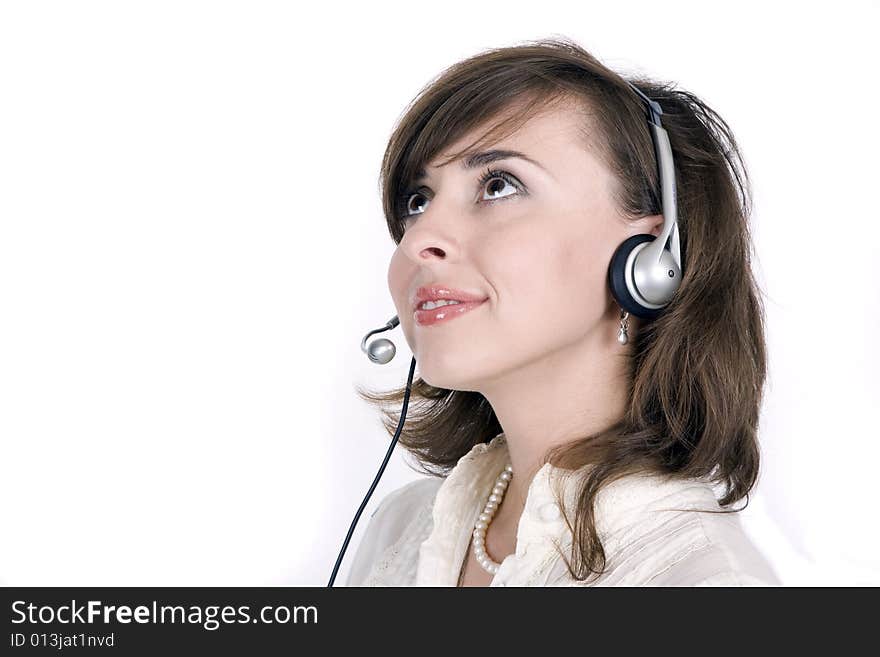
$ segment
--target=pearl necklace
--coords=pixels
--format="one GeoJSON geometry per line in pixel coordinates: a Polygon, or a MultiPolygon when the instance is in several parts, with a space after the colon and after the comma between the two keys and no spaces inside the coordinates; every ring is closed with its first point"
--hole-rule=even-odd
{"type": "Polygon", "coordinates": [[[491,559],[486,551],[485,546],[486,531],[503,499],[509,483],[512,478],[512,465],[508,464],[499,476],[485,506],[476,523],[473,533],[473,546],[476,559],[484,569],[491,574],[496,574],[500,564],[491,559]]]}

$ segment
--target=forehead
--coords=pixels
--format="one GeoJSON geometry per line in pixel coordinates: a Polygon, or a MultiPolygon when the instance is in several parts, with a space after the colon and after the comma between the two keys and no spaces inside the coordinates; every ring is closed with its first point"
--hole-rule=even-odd
{"type": "MultiPolygon", "coordinates": [[[[576,151],[584,154],[586,142],[585,137],[589,132],[588,124],[589,118],[581,104],[570,100],[566,100],[542,109],[523,121],[517,117],[528,111],[528,107],[518,104],[507,109],[492,119],[473,129],[445,148],[430,162],[418,172],[419,177],[427,177],[444,166],[457,153],[462,164],[472,159],[468,156],[491,149],[517,151],[541,163],[548,169],[552,169],[554,161],[567,158],[576,151]],[[497,134],[496,125],[513,118],[513,129],[509,128],[497,134]]],[[[477,158],[471,164],[478,166],[483,163],[477,158]]]]}

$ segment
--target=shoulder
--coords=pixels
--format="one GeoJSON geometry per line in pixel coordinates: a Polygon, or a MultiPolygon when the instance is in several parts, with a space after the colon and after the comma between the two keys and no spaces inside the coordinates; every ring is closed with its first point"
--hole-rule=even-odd
{"type": "Polygon", "coordinates": [[[406,525],[422,510],[431,506],[437,491],[444,480],[438,477],[423,477],[407,483],[388,493],[371,514],[371,523],[380,523],[386,525],[406,525]]]}
{"type": "Polygon", "coordinates": [[[782,586],[781,581],[770,563],[743,528],[739,511],[725,513],[714,513],[700,512],[696,513],[699,524],[693,531],[695,539],[690,550],[683,552],[655,577],[654,584],[670,586],[782,586]]]}
{"type": "MultiPolygon", "coordinates": [[[[647,586],[780,586],[781,582],[766,558],[752,541],[742,525],[739,511],[724,508],[719,505],[712,485],[700,480],[656,480],[631,486],[636,492],[630,501],[635,505],[634,514],[626,516],[609,538],[609,570],[602,578],[602,583],[647,586]]],[[[619,495],[615,501],[624,502],[627,498],[619,495]]]]}
{"type": "Polygon", "coordinates": [[[781,582],[769,562],[747,534],[742,525],[739,511],[722,512],[719,506],[714,512],[698,510],[683,511],[678,517],[678,523],[681,529],[680,535],[667,537],[668,548],[657,552],[662,556],[655,564],[647,584],[654,586],[780,586],[781,582]]]}
{"type": "Polygon", "coordinates": [[[407,483],[385,495],[370,516],[366,529],[355,553],[345,586],[360,586],[366,579],[374,565],[390,550],[407,541],[417,545],[430,528],[433,500],[444,479],[437,477],[424,477],[407,483]]]}

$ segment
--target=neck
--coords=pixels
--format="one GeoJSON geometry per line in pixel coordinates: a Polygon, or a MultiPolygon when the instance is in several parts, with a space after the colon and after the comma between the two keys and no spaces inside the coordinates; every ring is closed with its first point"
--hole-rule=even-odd
{"type": "Polygon", "coordinates": [[[551,448],[600,431],[617,422],[624,414],[628,400],[627,353],[617,341],[615,332],[605,330],[601,339],[589,336],[583,341],[556,351],[493,380],[480,389],[491,405],[505,434],[513,476],[498,512],[509,519],[521,516],[532,479],[543,463],[545,452],[551,448]]]}

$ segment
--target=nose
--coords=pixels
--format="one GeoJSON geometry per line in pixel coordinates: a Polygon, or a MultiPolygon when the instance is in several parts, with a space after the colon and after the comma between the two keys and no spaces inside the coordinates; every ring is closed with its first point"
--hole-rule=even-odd
{"type": "Polygon", "coordinates": [[[422,263],[427,260],[440,259],[455,259],[460,249],[459,240],[453,235],[460,234],[462,226],[458,225],[453,209],[448,210],[438,207],[437,198],[432,201],[429,209],[417,217],[404,234],[401,244],[405,252],[414,263],[422,263]]]}
{"type": "Polygon", "coordinates": [[[447,237],[435,230],[420,230],[411,234],[407,233],[402,241],[405,245],[404,249],[410,259],[417,263],[422,263],[428,260],[440,259],[444,260],[456,252],[457,248],[452,239],[447,237]]]}

